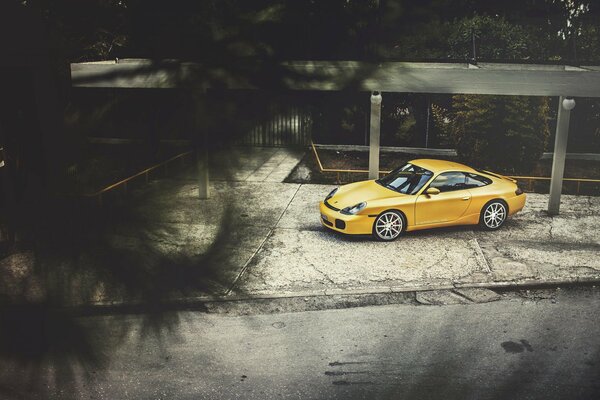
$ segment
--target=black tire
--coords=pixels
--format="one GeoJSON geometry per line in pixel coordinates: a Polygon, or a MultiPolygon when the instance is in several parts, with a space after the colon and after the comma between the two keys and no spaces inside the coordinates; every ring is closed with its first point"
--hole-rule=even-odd
{"type": "Polygon", "coordinates": [[[480,213],[480,217],[479,224],[482,229],[487,230],[496,230],[503,226],[508,216],[508,209],[507,205],[504,201],[500,200],[493,200],[485,204],[480,213]]]}
{"type": "Polygon", "coordinates": [[[404,216],[401,212],[394,210],[387,210],[378,215],[373,224],[372,233],[375,239],[382,241],[392,241],[398,238],[406,228],[406,220],[404,216]]]}

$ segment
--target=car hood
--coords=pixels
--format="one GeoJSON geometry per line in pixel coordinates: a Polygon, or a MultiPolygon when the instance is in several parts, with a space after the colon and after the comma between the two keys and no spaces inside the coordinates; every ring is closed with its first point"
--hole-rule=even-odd
{"type": "Polygon", "coordinates": [[[367,181],[357,182],[342,186],[338,190],[334,196],[328,200],[328,203],[337,208],[341,209],[355,205],[361,202],[370,202],[370,201],[394,197],[407,196],[380,185],[373,180],[369,180],[367,181]]]}

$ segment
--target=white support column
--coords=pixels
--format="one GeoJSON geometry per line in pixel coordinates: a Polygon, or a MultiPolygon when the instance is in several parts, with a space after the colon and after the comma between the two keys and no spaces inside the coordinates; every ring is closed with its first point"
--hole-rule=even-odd
{"type": "Polygon", "coordinates": [[[380,131],[381,109],[382,97],[380,92],[373,92],[371,96],[371,105],[370,128],[369,166],[369,179],[375,179],[379,178],[379,162],[380,140],[380,131]]]}
{"type": "Polygon", "coordinates": [[[196,155],[197,159],[197,171],[198,175],[199,195],[200,199],[209,199],[209,178],[208,155],[208,151],[205,146],[204,148],[198,150],[196,155]]]}
{"type": "Polygon", "coordinates": [[[575,106],[575,100],[561,96],[559,99],[559,105],[557,122],[555,140],[551,178],[550,189],[550,194],[548,206],[548,215],[559,215],[560,202],[563,180],[568,136],[570,116],[570,112],[575,106]]]}
{"type": "Polygon", "coordinates": [[[196,104],[195,126],[197,134],[202,135],[201,137],[196,139],[195,145],[196,153],[196,162],[198,189],[199,200],[209,199],[209,190],[209,152],[208,133],[211,129],[212,125],[207,123],[206,116],[208,110],[207,106],[210,99],[206,89],[193,93],[193,97],[196,104]]]}

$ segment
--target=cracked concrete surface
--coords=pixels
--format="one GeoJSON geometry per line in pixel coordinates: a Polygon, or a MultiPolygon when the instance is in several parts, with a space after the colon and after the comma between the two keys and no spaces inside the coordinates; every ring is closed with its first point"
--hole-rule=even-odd
{"type": "MultiPolygon", "coordinates": [[[[251,180],[242,181],[212,181],[210,200],[198,200],[196,183],[188,179],[154,181],[142,190],[132,211],[110,234],[113,247],[158,255],[164,260],[176,260],[182,257],[197,257],[216,249],[218,254],[214,257],[222,279],[213,292],[197,294],[244,296],[290,296],[318,294],[368,293],[436,289],[501,286],[510,284],[555,283],[600,280],[600,197],[562,196],[561,215],[552,217],[545,213],[548,195],[529,194],[526,209],[509,219],[501,230],[490,232],[471,227],[459,227],[406,233],[399,240],[389,243],[378,242],[368,237],[346,236],[326,229],[320,225],[317,203],[333,188],[329,185],[299,184],[251,180]]],[[[3,291],[24,293],[24,286],[36,286],[22,277],[30,258],[15,257],[0,261],[0,271],[13,282],[0,287],[3,291]]],[[[287,162],[287,156],[273,154],[280,166],[287,162]]],[[[96,299],[106,301],[104,290],[100,288],[96,299]]],[[[279,171],[272,171],[264,177],[284,175],[279,171]]]]}
{"type": "Polygon", "coordinates": [[[329,293],[333,291],[388,291],[462,286],[503,285],[515,283],[569,282],[600,279],[600,231],[597,227],[600,220],[600,197],[564,196],[560,216],[549,217],[546,213],[547,195],[529,194],[526,209],[512,217],[501,230],[493,232],[482,231],[472,227],[459,227],[407,233],[397,241],[390,243],[377,242],[368,237],[351,237],[332,232],[322,227],[318,219],[317,202],[332,189],[327,185],[302,185],[261,250],[255,255],[246,272],[239,280],[236,290],[257,295],[292,294],[314,291],[329,293]]]}
{"type": "Polygon", "coordinates": [[[290,293],[309,290],[325,290],[333,288],[357,289],[405,286],[412,283],[418,283],[422,286],[437,284],[450,284],[454,280],[478,271],[485,272],[484,264],[473,248],[467,232],[440,232],[437,236],[407,237],[392,243],[380,243],[367,238],[348,238],[323,230],[276,229],[249,266],[250,273],[239,281],[240,289],[257,294],[290,293]]]}
{"type": "Polygon", "coordinates": [[[506,226],[496,232],[479,232],[479,241],[490,262],[490,266],[495,280],[517,281],[522,280],[551,281],[572,281],[596,279],[600,278],[600,230],[598,226],[600,219],[600,197],[562,196],[561,214],[553,217],[546,215],[547,195],[529,194],[526,208],[507,222],[506,226]]]}
{"type": "Polygon", "coordinates": [[[401,291],[406,290],[552,281],[574,281],[600,279],[600,231],[597,227],[600,220],[600,197],[564,196],[560,216],[549,217],[546,213],[547,195],[529,194],[525,209],[510,219],[500,231],[490,232],[471,227],[459,227],[407,233],[397,241],[390,243],[377,242],[368,237],[347,236],[330,231],[320,225],[317,203],[332,189],[330,185],[296,184],[248,181],[243,182],[213,182],[211,200],[199,201],[196,197],[196,186],[193,182],[160,183],[137,209],[135,217],[144,222],[145,226],[125,225],[114,236],[122,246],[137,246],[149,242],[162,254],[200,254],[210,248],[220,230],[225,229],[226,242],[223,246],[223,273],[233,286],[232,295],[268,296],[318,292],[323,293],[401,291]]]}

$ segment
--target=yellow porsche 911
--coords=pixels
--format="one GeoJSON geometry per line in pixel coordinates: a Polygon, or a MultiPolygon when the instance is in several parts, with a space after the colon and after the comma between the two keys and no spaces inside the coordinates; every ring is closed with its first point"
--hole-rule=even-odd
{"type": "Polygon", "coordinates": [[[400,236],[401,232],[456,225],[480,225],[483,229],[494,230],[500,228],[509,216],[523,209],[527,197],[518,187],[515,180],[487,171],[477,170],[455,162],[430,159],[419,159],[411,161],[379,179],[352,183],[334,189],[320,204],[321,221],[323,225],[333,230],[349,234],[371,234],[382,241],[391,241],[400,236]]]}

